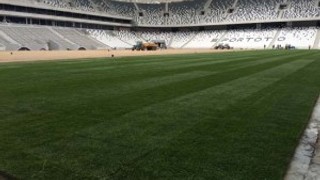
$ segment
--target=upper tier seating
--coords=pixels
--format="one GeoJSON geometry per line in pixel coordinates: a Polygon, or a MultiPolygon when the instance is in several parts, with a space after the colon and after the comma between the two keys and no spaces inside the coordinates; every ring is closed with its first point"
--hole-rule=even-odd
{"type": "Polygon", "coordinates": [[[262,1],[250,0],[239,0],[235,9],[234,13],[230,14],[228,18],[227,17],[227,21],[236,22],[252,21],[257,20],[264,20],[277,19],[278,15],[277,6],[284,0],[266,0],[262,1]]]}
{"type": "Polygon", "coordinates": [[[125,2],[121,2],[113,0],[103,0],[105,1],[97,0],[91,0],[91,2],[95,4],[96,10],[97,11],[104,12],[111,15],[121,16],[128,17],[134,17],[136,13],[136,9],[133,3],[125,2]]]}
{"type": "MultiPolygon", "coordinates": [[[[109,10],[110,8],[114,10],[116,16],[117,15],[129,17],[133,17],[137,14],[135,13],[136,9],[133,3],[124,2],[114,1],[110,1],[109,6],[109,10]]],[[[108,13],[108,10],[107,11],[108,13]]]]}
{"type": "Polygon", "coordinates": [[[200,13],[204,8],[204,4],[208,1],[206,0],[198,0],[194,1],[190,1],[178,2],[169,3],[169,9],[170,15],[168,18],[168,24],[173,24],[177,25],[184,24],[195,24],[199,23],[201,19],[200,17],[200,13]]]}
{"type": "Polygon", "coordinates": [[[64,0],[37,0],[37,2],[41,2],[50,6],[57,7],[57,8],[61,8],[72,9],[71,4],[64,0]]]}
{"type": "Polygon", "coordinates": [[[226,16],[226,11],[234,5],[235,0],[212,0],[205,14],[202,19],[203,19],[202,23],[216,23],[224,21],[226,16]]]}
{"type": "Polygon", "coordinates": [[[284,12],[283,17],[284,18],[292,19],[293,18],[309,18],[320,17],[320,9],[318,6],[317,2],[320,2],[316,0],[291,0],[290,7],[284,12]]]}
{"type": "Polygon", "coordinates": [[[53,6],[59,8],[69,9],[85,11],[93,12],[96,11],[93,6],[89,0],[35,0],[38,2],[46,4],[50,6],[53,6]]]}
{"type": "Polygon", "coordinates": [[[135,20],[137,24],[144,25],[179,25],[202,24],[208,24],[226,22],[224,23],[243,22],[252,21],[273,20],[281,18],[289,19],[304,18],[313,18],[320,17],[319,0],[266,0],[262,1],[252,0],[212,0],[208,6],[205,6],[208,0],[194,0],[168,3],[168,12],[166,10],[166,3],[154,4],[144,4],[138,3],[137,5],[139,9],[137,9],[134,3],[126,2],[120,2],[116,0],[36,0],[36,1],[60,8],[74,9],[86,11],[104,12],[108,14],[120,16],[131,17],[135,20]],[[288,8],[282,12],[279,8],[280,4],[287,4],[288,8]],[[142,12],[143,16],[139,13],[142,12]],[[164,15],[166,12],[168,15],[164,15]]]}
{"type": "Polygon", "coordinates": [[[71,1],[72,7],[74,7],[76,9],[86,11],[91,11],[91,12],[95,11],[95,10],[92,5],[90,1],[88,0],[73,0],[71,1]]]}
{"type": "Polygon", "coordinates": [[[166,24],[165,21],[166,21],[164,16],[165,8],[165,4],[161,3],[163,4],[139,4],[139,9],[143,14],[143,16],[138,16],[136,17],[136,21],[140,24],[147,24],[158,25],[162,25],[166,24]]]}

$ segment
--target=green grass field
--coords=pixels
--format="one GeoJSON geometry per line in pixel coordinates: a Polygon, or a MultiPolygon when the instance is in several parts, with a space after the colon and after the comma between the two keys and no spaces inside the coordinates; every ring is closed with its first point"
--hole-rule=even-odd
{"type": "Polygon", "coordinates": [[[0,170],[21,179],[189,179],[246,180],[283,179],[301,135],[307,124],[314,105],[320,91],[320,51],[252,51],[215,54],[204,54],[136,57],[71,61],[13,63],[0,63],[0,170]]]}

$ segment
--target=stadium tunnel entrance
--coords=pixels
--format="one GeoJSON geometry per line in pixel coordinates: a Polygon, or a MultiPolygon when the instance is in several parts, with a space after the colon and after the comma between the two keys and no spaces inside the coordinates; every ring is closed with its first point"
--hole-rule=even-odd
{"type": "Polygon", "coordinates": [[[19,51],[31,51],[30,48],[26,47],[22,47],[17,50],[19,51]]]}

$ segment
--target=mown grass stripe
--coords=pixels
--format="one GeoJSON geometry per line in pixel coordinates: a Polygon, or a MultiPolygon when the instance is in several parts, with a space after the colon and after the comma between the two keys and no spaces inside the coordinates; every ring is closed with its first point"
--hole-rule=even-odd
{"type": "MultiPolygon", "coordinates": [[[[212,71],[228,69],[228,66],[233,67],[231,66],[237,67],[238,64],[242,64],[245,62],[253,62],[258,60],[249,58],[248,60],[243,60],[239,61],[239,59],[232,60],[228,61],[209,61],[209,64],[194,65],[185,67],[181,64],[177,67],[173,67],[171,66],[165,69],[160,68],[159,71],[153,71],[147,74],[139,69],[133,71],[131,68],[131,71],[136,73],[132,75],[128,74],[124,70],[125,76],[117,74],[118,75],[113,75],[114,73],[109,74],[106,72],[104,72],[105,76],[101,77],[101,74],[85,74],[78,76],[76,75],[72,76],[68,76],[62,75],[63,79],[59,80],[59,83],[65,83],[64,86],[71,86],[74,84],[79,84],[79,82],[81,86],[81,82],[85,78],[87,82],[86,86],[88,87],[92,86],[96,87],[100,85],[104,87],[106,83],[116,83],[109,86],[114,86],[118,84],[124,84],[131,81],[137,81],[141,79],[150,78],[162,77],[163,76],[170,75],[173,73],[177,74],[178,73],[185,73],[191,71],[201,70],[212,71]]],[[[49,85],[43,86],[41,88],[41,92],[48,92],[44,88],[53,89],[58,86],[56,84],[52,84],[52,82],[45,79],[42,80],[36,76],[36,82],[40,81],[49,85]]],[[[265,60],[263,61],[276,59],[282,57],[280,56],[271,58],[268,56],[264,56],[259,59],[259,61],[265,60]]],[[[35,80],[31,78],[29,82],[28,80],[21,81],[22,84],[26,84],[35,80]]],[[[38,93],[37,89],[28,89],[29,92],[36,92],[38,93]]],[[[13,92],[15,91],[10,89],[7,91],[13,92]]],[[[21,89],[19,89],[19,92],[24,91],[21,89]]],[[[16,85],[21,86],[21,83],[16,85]]],[[[64,91],[68,90],[65,87],[64,91]]],[[[202,63],[201,61],[196,63],[202,63]]],[[[287,56],[286,54],[282,56],[287,56]]],[[[82,89],[84,88],[82,84],[82,89]]],[[[34,87],[37,88],[37,86],[34,87]]]]}
{"type": "MultiPolygon", "coordinates": [[[[290,147],[292,150],[297,139],[294,135],[305,122],[301,119],[311,106],[312,95],[319,91],[319,83],[318,63],[306,66],[313,61],[318,62],[318,52],[298,51],[276,51],[277,57],[272,56],[273,51],[269,51],[270,55],[259,56],[259,52],[245,54],[249,56],[257,55],[254,61],[238,58],[243,63],[205,66],[175,71],[167,74],[168,79],[164,79],[162,84],[152,86],[153,81],[166,77],[165,73],[158,74],[152,70],[161,70],[160,64],[148,65],[136,77],[134,71],[139,72],[139,68],[131,67],[139,57],[128,59],[128,66],[111,72],[89,71],[91,77],[73,76],[74,80],[83,79],[75,84],[68,86],[63,75],[58,70],[56,77],[50,69],[51,63],[28,65],[21,69],[25,79],[41,74],[43,80],[53,81],[49,83],[38,81],[18,85],[19,78],[0,83],[0,97],[6,101],[1,101],[0,116],[9,115],[2,123],[0,135],[5,138],[0,139],[0,168],[20,178],[45,179],[51,178],[62,179],[102,179],[169,178],[240,179],[248,179],[263,178],[266,173],[272,179],[277,179],[283,170],[283,163],[290,158],[286,153],[290,147]],[[102,89],[111,89],[120,76],[125,75],[128,70],[134,77],[124,76],[123,84],[134,83],[147,83],[143,87],[126,91],[124,96],[97,94],[102,89]],[[112,72],[114,82],[98,83],[112,72]],[[288,113],[291,107],[284,106],[288,101],[293,102],[294,115],[288,113]],[[190,78],[170,81],[170,75],[175,78],[190,74],[190,78]],[[279,137],[279,142],[269,142],[268,137],[279,137]],[[270,152],[270,158],[265,154],[255,153],[265,149],[270,152]],[[192,78],[194,72],[202,72],[204,76],[192,78]],[[26,85],[30,85],[29,92],[21,91],[26,85]],[[44,88],[49,84],[56,84],[57,88],[44,88]],[[264,159],[267,166],[261,166],[259,159],[264,159]],[[69,101],[71,97],[78,94],[80,98],[69,101]],[[290,88],[294,88],[293,94],[299,95],[292,98],[290,88]],[[286,149],[278,145],[288,142],[286,149]],[[279,166],[269,167],[280,160],[279,166]],[[252,144],[259,145],[250,152],[252,144]],[[267,112],[271,112],[267,117],[261,116],[267,112]],[[270,146],[265,147],[263,142],[268,142],[270,146]],[[32,74],[27,73],[31,71],[39,71],[32,74]],[[237,124],[242,126],[237,130],[237,124]],[[279,148],[281,152],[273,151],[279,148]],[[92,79],[97,82],[91,84],[92,79]],[[88,84],[93,87],[87,89],[88,84]],[[64,90],[68,94],[61,94],[64,90]],[[288,126],[282,128],[283,123],[288,126]],[[229,131],[227,134],[219,133],[229,131]],[[299,107],[303,112],[298,112],[299,107]],[[256,137],[251,134],[261,135],[256,137]],[[70,87],[73,91],[67,91],[70,87]]],[[[6,79],[3,75],[9,76],[14,71],[8,70],[1,72],[1,78],[6,79]]],[[[237,58],[237,54],[217,55],[223,58],[237,58]]],[[[163,71],[169,71],[170,67],[165,67],[165,62],[163,71]]]]}
{"type": "Polygon", "coordinates": [[[137,176],[147,178],[156,177],[169,178],[188,177],[199,176],[195,173],[199,170],[202,178],[217,179],[263,179],[267,177],[271,179],[279,179],[283,178],[287,164],[290,160],[287,155],[293,152],[298,141],[298,137],[303,130],[304,125],[308,120],[308,114],[312,109],[313,101],[318,95],[320,86],[319,81],[310,76],[303,77],[303,74],[316,75],[308,72],[313,71],[320,66],[319,61],[317,61],[288,76],[281,79],[271,86],[262,89],[243,101],[239,101],[226,109],[224,109],[214,116],[203,121],[197,121],[198,125],[194,126],[180,134],[171,142],[158,145],[164,147],[160,149],[141,157],[133,162],[129,163],[129,167],[125,167],[120,171],[117,172],[115,179],[137,176]],[[304,84],[313,83],[315,88],[308,89],[308,93],[304,94],[299,93],[304,84]],[[190,162],[196,163],[199,159],[205,163],[201,163],[199,169],[188,168],[190,162]],[[212,157],[209,159],[215,159],[213,163],[201,157],[212,157]],[[161,162],[161,158],[169,157],[168,162],[161,162]],[[158,166],[155,162],[166,164],[163,166],[158,166]],[[302,98],[287,93],[290,91],[295,95],[302,96],[302,98]],[[293,117],[300,117],[294,122],[292,122],[293,117]],[[306,78],[311,82],[302,83],[306,78]],[[242,169],[244,165],[247,166],[246,170],[242,169]],[[178,149],[173,149],[173,147],[181,147],[178,149]],[[180,170],[185,168],[185,172],[180,170]],[[152,168],[153,172],[149,172],[152,168]],[[289,107],[288,102],[291,103],[289,107]]]}
{"type": "MultiPolygon", "coordinates": [[[[208,110],[204,107],[211,103],[203,100],[203,98],[212,99],[212,104],[218,104],[223,102],[215,101],[216,98],[223,99],[228,97],[233,98],[227,103],[238,101],[254,92],[267,86],[311,63],[313,61],[306,61],[298,62],[295,61],[264,71],[252,76],[245,77],[219,86],[226,88],[222,90],[216,90],[220,88],[213,88],[205,94],[202,94],[202,100],[198,101],[195,99],[199,98],[199,92],[194,93],[193,96],[189,97],[186,102],[169,102],[173,100],[166,101],[160,106],[155,104],[151,111],[149,106],[142,110],[128,114],[121,118],[117,118],[115,122],[124,118],[126,123],[122,120],[120,124],[115,124],[115,126],[109,123],[105,122],[104,125],[100,124],[87,130],[86,136],[73,137],[68,140],[64,139],[53,144],[65,143],[68,148],[86,148],[79,144],[79,142],[85,142],[95,147],[102,146],[109,150],[113,146],[119,146],[131,151],[132,148],[142,147],[140,156],[146,158],[144,151],[150,152],[150,149],[143,148],[144,145],[153,150],[155,149],[152,148],[163,145],[159,142],[166,142],[165,144],[174,136],[181,133],[181,131],[174,128],[178,126],[172,126],[172,123],[178,123],[179,125],[179,129],[184,129],[197,123],[202,120],[191,122],[187,121],[183,118],[190,117],[190,114],[186,113],[184,108],[181,109],[179,114],[183,119],[177,119],[173,122],[168,121],[174,117],[172,113],[167,113],[164,111],[168,104],[177,106],[178,107],[185,107],[187,102],[188,109],[192,109],[200,114],[205,113],[199,110],[201,109],[208,110]],[[155,129],[148,127],[148,131],[143,131],[142,127],[146,128],[146,121],[149,117],[142,114],[147,111],[148,112],[152,111],[152,117],[159,117],[159,119],[153,119],[158,123],[154,124],[147,123],[155,129]],[[270,81],[264,81],[253,88],[257,89],[248,92],[246,91],[248,87],[242,86],[243,82],[247,82],[251,84],[255,83],[259,83],[260,78],[265,78],[270,81]],[[127,135],[132,133],[139,136],[134,139],[127,135]],[[115,139],[128,140],[123,142],[116,142],[111,139],[115,139]],[[134,117],[144,117],[145,120],[133,118],[134,117]],[[116,134],[122,135],[120,137],[112,137],[116,134]],[[200,107],[195,106],[192,104],[199,104],[200,107]],[[157,138],[151,135],[153,134],[157,134],[157,138]],[[237,92],[241,95],[236,96],[237,92]],[[225,91],[225,93],[219,92],[220,91],[225,91]],[[139,142],[142,138],[143,142],[139,142]],[[244,91],[248,94],[243,94],[244,91]],[[235,97],[230,97],[231,94],[235,97]],[[218,91],[217,94],[213,92],[218,91]],[[196,102],[189,102],[192,100],[196,102]],[[82,139],[87,137],[89,139],[82,139]],[[95,144],[91,142],[96,141],[95,144]],[[108,143],[105,145],[101,144],[108,143]]],[[[52,147],[49,149],[54,149],[51,153],[57,153],[58,149],[52,147]]],[[[100,171],[102,170],[95,168],[89,171],[91,172],[100,171]]],[[[121,161],[125,165],[132,163],[121,161]]],[[[104,176],[98,177],[99,178],[108,177],[105,173],[104,176]]],[[[137,158],[129,161],[136,162],[137,158]]],[[[223,109],[226,107],[219,107],[218,109],[223,109]]],[[[226,106],[226,104],[222,104],[221,106],[226,106]]],[[[103,150],[105,154],[107,150],[103,150]]],[[[114,163],[111,167],[115,167],[114,163]]],[[[109,153],[117,151],[110,151],[109,153]]],[[[47,150],[45,154],[48,154],[47,150]]],[[[42,154],[38,152],[37,154],[42,154]]],[[[74,166],[70,164],[69,166],[74,166]]]]}
{"type": "MultiPolygon", "coordinates": [[[[64,113],[75,111],[80,111],[79,114],[82,115],[89,115],[91,119],[93,119],[100,116],[100,114],[95,114],[95,109],[105,108],[106,111],[111,112],[104,117],[107,119],[116,115],[120,115],[127,112],[155,103],[163,101],[174,98],[177,94],[180,96],[207,88],[211,87],[245,76],[256,73],[262,70],[274,67],[291,61],[292,57],[288,57],[287,59],[271,62],[261,64],[244,68],[236,69],[236,70],[219,73],[214,75],[205,77],[192,79],[192,81],[188,80],[182,81],[178,83],[172,83],[157,87],[146,89],[139,91],[125,94],[120,97],[110,98],[104,99],[104,101],[101,101],[101,96],[99,96],[97,100],[95,97],[90,97],[84,104],[88,103],[93,104],[89,109],[85,106],[78,105],[74,106],[70,105],[67,109],[61,111],[64,113]],[[130,101],[137,103],[134,104],[126,103],[130,101]],[[103,102],[109,102],[106,104],[103,102]]],[[[59,107],[58,103],[56,107],[59,107]]],[[[98,121],[101,118],[97,118],[98,121]]]]}

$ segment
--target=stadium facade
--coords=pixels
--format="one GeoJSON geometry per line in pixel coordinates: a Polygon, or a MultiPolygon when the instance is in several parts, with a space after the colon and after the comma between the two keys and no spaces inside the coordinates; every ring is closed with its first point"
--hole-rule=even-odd
{"type": "Polygon", "coordinates": [[[143,1],[88,0],[1,0],[0,5],[0,50],[80,50],[117,48],[121,49],[130,48],[138,41],[158,40],[165,41],[169,48],[212,48],[220,44],[227,44],[234,48],[247,49],[266,49],[279,48],[320,49],[320,0],[267,0],[263,1],[247,0],[206,0],[174,1],[153,1],[154,3],[143,1]]]}

